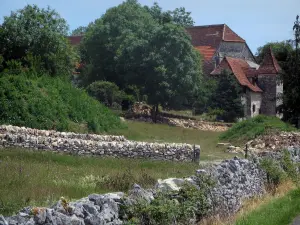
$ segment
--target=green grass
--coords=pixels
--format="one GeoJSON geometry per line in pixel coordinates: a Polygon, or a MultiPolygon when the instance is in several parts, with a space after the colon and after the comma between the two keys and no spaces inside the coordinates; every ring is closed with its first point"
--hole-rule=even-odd
{"type": "Polygon", "coordinates": [[[297,189],[290,192],[282,198],[275,199],[268,203],[258,208],[250,213],[244,217],[238,219],[235,225],[287,225],[291,223],[295,217],[300,214],[300,189],[297,189]]]}
{"type": "Polygon", "coordinates": [[[28,205],[35,206],[48,206],[54,203],[62,196],[68,199],[77,199],[93,193],[101,193],[119,191],[127,191],[134,183],[138,183],[144,187],[149,188],[153,186],[159,178],[180,177],[188,176],[192,175],[199,166],[192,163],[181,163],[157,161],[123,159],[103,158],[81,157],[65,155],[61,155],[47,152],[34,152],[17,149],[0,149],[0,214],[9,215],[28,205]]]}
{"type": "Polygon", "coordinates": [[[235,124],[228,130],[220,135],[220,139],[223,140],[229,141],[233,143],[243,143],[249,140],[253,139],[258,136],[269,132],[280,131],[292,131],[297,129],[292,126],[282,121],[278,118],[274,116],[269,116],[259,115],[259,116],[243,121],[239,122],[235,124]]]}
{"type": "Polygon", "coordinates": [[[102,131],[107,131],[114,128],[118,128],[122,127],[119,117],[115,115],[107,108],[81,90],[72,86],[71,82],[65,78],[56,78],[45,75],[33,78],[22,74],[17,76],[7,75],[0,76],[0,124],[8,124],[20,126],[24,126],[41,129],[53,129],[61,131],[92,132],[98,133],[102,131]]]}
{"type": "Polygon", "coordinates": [[[200,156],[201,160],[209,160],[222,159],[232,157],[232,154],[225,153],[223,148],[217,147],[218,138],[221,132],[206,131],[169,126],[164,124],[153,124],[141,122],[131,121],[127,121],[126,124],[129,129],[124,129],[116,130],[109,132],[112,134],[119,135],[123,135],[130,140],[152,142],[165,142],[178,143],[199,144],[201,147],[201,154],[200,156]]]}

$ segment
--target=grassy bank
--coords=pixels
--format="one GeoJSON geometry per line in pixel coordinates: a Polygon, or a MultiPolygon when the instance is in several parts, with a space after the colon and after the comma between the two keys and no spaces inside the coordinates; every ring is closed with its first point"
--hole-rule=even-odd
{"type": "Polygon", "coordinates": [[[201,160],[207,160],[222,159],[232,157],[232,154],[225,153],[223,148],[217,147],[219,135],[222,133],[218,132],[208,131],[203,131],[191,129],[187,129],[178,127],[174,127],[162,124],[153,124],[141,122],[131,121],[126,121],[127,129],[122,129],[116,130],[109,132],[112,134],[124,135],[127,139],[132,140],[138,141],[157,142],[169,142],[195,144],[199,144],[201,147],[201,160]]]}
{"type": "Polygon", "coordinates": [[[4,75],[0,78],[0,124],[8,124],[20,126],[24,126],[41,129],[53,129],[61,131],[92,132],[97,133],[110,130],[114,128],[118,128],[122,127],[119,117],[113,114],[110,110],[88,95],[84,91],[74,87],[67,78],[50,77],[46,75],[39,77],[31,77],[24,74],[18,76],[4,75]]]}
{"type": "Polygon", "coordinates": [[[92,193],[101,193],[117,191],[127,191],[135,182],[145,187],[152,187],[159,178],[177,177],[181,177],[193,174],[198,165],[190,163],[179,163],[155,161],[103,158],[92,158],[71,156],[54,154],[46,152],[30,152],[18,149],[0,149],[0,214],[9,215],[23,207],[28,205],[43,206],[48,206],[55,202],[62,196],[71,199],[76,199],[87,196],[92,193]]]}
{"type": "Polygon", "coordinates": [[[255,117],[235,124],[227,131],[220,135],[220,139],[223,140],[229,141],[233,143],[243,143],[249,140],[253,139],[258,136],[261,135],[265,134],[269,132],[284,131],[290,131],[297,130],[292,126],[282,121],[278,118],[274,116],[268,116],[260,115],[255,117]]]}
{"type": "Polygon", "coordinates": [[[262,205],[247,215],[237,220],[236,225],[288,225],[292,222],[294,218],[300,214],[300,189],[296,189],[291,191],[283,197],[273,199],[267,203],[262,205]]]}

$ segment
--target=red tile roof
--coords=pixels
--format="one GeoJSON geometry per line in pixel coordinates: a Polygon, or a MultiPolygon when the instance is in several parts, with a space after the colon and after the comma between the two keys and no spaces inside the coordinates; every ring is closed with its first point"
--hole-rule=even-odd
{"type": "Polygon", "coordinates": [[[263,61],[258,70],[258,73],[261,74],[279,74],[281,71],[281,69],[271,49],[271,47],[269,47],[266,52],[264,56],[264,57],[263,61]]]}
{"type": "Polygon", "coordinates": [[[243,39],[234,32],[225,24],[221,24],[217,25],[197,26],[191,27],[186,29],[187,31],[190,35],[192,39],[192,43],[195,48],[198,49],[203,56],[205,61],[211,60],[212,56],[213,56],[220,45],[222,41],[235,42],[241,42],[245,43],[245,40],[243,39]]]}
{"type": "Polygon", "coordinates": [[[211,59],[213,56],[216,50],[216,49],[210,46],[195,46],[195,47],[203,56],[205,61],[206,60],[211,60],[211,59]]]}
{"type": "Polygon", "coordinates": [[[68,35],[67,40],[68,38],[72,46],[73,45],[79,45],[83,37],[84,36],[69,36],[68,35]]]}
{"type": "Polygon", "coordinates": [[[225,57],[222,61],[217,67],[211,74],[212,75],[220,75],[223,69],[230,69],[233,73],[241,85],[244,86],[248,87],[251,90],[255,92],[262,92],[262,90],[255,84],[253,84],[248,80],[246,72],[249,68],[250,69],[249,65],[245,60],[236,58],[229,57],[225,57]]]}

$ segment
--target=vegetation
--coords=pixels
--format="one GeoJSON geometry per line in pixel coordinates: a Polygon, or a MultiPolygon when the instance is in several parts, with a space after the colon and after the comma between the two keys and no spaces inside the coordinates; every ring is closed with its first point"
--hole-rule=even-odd
{"type": "Polygon", "coordinates": [[[291,131],[296,130],[294,127],[289,124],[282,121],[278,118],[274,116],[270,116],[261,115],[242,121],[235,124],[228,130],[220,135],[220,139],[225,140],[236,142],[245,142],[254,138],[260,135],[266,134],[270,132],[281,131],[291,131]]]}
{"type": "Polygon", "coordinates": [[[260,224],[269,225],[288,225],[292,222],[295,217],[299,215],[300,211],[300,189],[292,190],[292,191],[286,195],[282,197],[277,199],[273,199],[266,204],[264,204],[247,215],[237,220],[236,225],[262,225],[260,224]]]}
{"type": "MultiPolygon", "coordinates": [[[[110,9],[100,18],[96,20],[88,26],[82,45],[82,58],[87,64],[85,72],[83,72],[83,84],[87,85],[95,81],[107,81],[115,83],[120,89],[125,91],[129,85],[133,85],[137,87],[141,96],[147,96],[147,102],[155,107],[157,113],[158,105],[173,107],[179,107],[185,104],[191,104],[200,87],[202,74],[200,54],[193,47],[189,36],[185,31],[184,27],[175,23],[169,13],[163,13],[157,4],[151,8],[141,6],[136,0],[128,0],[123,3],[110,9]]],[[[179,11],[173,14],[185,14],[179,11]]]]}
{"type": "Polygon", "coordinates": [[[109,107],[113,107],[115,105],[113,104],[121,105],[122,103],[123,98],[124,94],[119,88],[116,84],[106,81],[95,81],[87,87],[87,92],[92,96],[102,103],[109,107]]]}
{"type": "Polygon", "coordinates": [[[45,9],[41,9],[34,5],[27,5],[22,9],[15,12],[12,12],[10,16],[4,17],[4,21],[0,27],[0,59],[0,65],[2,60],[2,68],[0,67],[0,71],[11,72],[15,74],[24,70],[32,72],[37,72],[41,74],[60,75],[70,74],[74,68],[77,57],[75,52],[65,37],[67,35],[68,27],[66,22],[56,11],[49,8],[45,9]]]}
{"type": "Polygon", "coordinates": [[[41,129],[55,129],[61,131],[73,131],[80,132],[85,125],[88,132],[101,132],[123,127],[118,117],[111,113],[111,111],[89,96],[82,90],[73,87],[71,83],[67,79],[44,76],[33,78],[29,78],[24,74],[21,76],[5,75],[0,78],[0,124],[9,124],[13,125],[24,126],[41,129]]]}
{"type": "Polygon", "coordinates": [[[177,193],[176,191],[170,192],[158,192],[156,198],[150,203],[143,201],[137,202],[131,206],[127,207],[124,211],[126,212],[127,220],[129,220],[129,224],[139,224],[143,225],[152,224],[158,225],[169,224],[176,224],[185,225],[191,224],[191,221],[195,222],[199,221],[206,216],[211,208],[210,203],[208,199],[210,192],[211,188],[214,186],[214,182],[206,175],[199,175],[196,182],[199,188],[191,184],[186,183],[177,193]]]}
{"type": "Polygon", "coordinates": [[[237,118],[242,118],[244,115],[244,109],[241,100],[242,87],[238,83],[235,77],[230,73],[224,70],[221,75],[217,79],[217,86],[211,100],[211,108],[216,109],[219,113],[219,117],[223,119],[226,122],[235,122],[237,118]]]}
{"type": "Polygon", "coordinates": [[[30,205],[35,206],[48,206],[54,203],[62,196],[68,199],[78,199],[86,196],[92,193],[101,193],[117,191],[127,191],[134,183],[138,183],[146,188],[152,187],[158,178],[181,177],[194,173],[197,165],[189,163],[167,162],[105,158],[94,158],[60,155],[47,152],[29,152],[24,150],[14,149],[4,149],[0,151],[0,214],[10,215],[23,207],[30,205]]]}

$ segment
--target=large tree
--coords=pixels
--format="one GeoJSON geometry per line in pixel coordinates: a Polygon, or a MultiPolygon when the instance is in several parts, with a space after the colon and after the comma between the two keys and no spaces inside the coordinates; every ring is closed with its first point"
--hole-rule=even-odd
{"type": "Polygon", "coordinates": [[[42,70],[52,75],[70,73],[75,64],[74,62],[75,54],[67,39],[65,37],[68,31],[68,26],[65,20],[54,10],[48,7],[47,9],[41,9],[34,5],[27,5],[22,9],[15,12],[12,12],[10,16],[4,17],[4,21],[0,28],[0,53],[3,58],[3,68],[7,67],[12,60],[16,61],[24,67],[38,66],[42,70]]]}
{"type": "Polygon", "coordinates": [[[283,76],[283,82],[284,88],[283,101],[284,119],[289,121],[295,124],[300,128],[300,56],[299,52],[300,36],[300,25],[299,18],[297,15],[297,19],[295,23],[293,28],[294,32],[294,39],[293,43],[295,44],[295,48],[289,56],[287,63],[287,68],[283,76]]]}
{"type": "Polygon", "coordinates": [[[87,28],[86,26],[79,26],[79,27],[73,30],[71,34],[73,36],[82,35],[86,32],[87,28]]]}
{"type": "Polygon", "coordinates": [[[85,51],[86,61],[90,64],[87,74],[85,78],[88,83],[98,80],[106,80],[116,83],[120,88],[124,89],[129,85],[135,85],[139,87],[142,95],[147,95],[149,103],[153,104],[156,109],[159,104],[165,106],[175,102],[178,106],[188,101],[199,88],[201,76],[201,62],[199,53],[193,48],[190,38],[181,25],[178,25],[167,19],[163,22],[155,19],[148,9],[142,6],[134,0],[128,0],[120,5],[110,9],[99,19],[89,26],[83,41],[83,48],[85,51]]]}

